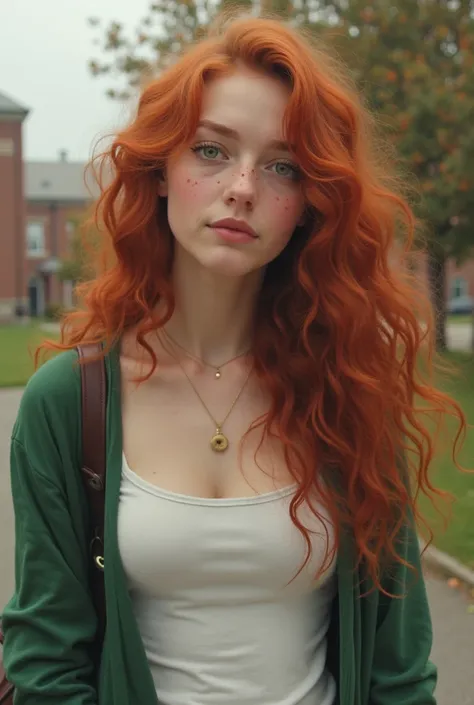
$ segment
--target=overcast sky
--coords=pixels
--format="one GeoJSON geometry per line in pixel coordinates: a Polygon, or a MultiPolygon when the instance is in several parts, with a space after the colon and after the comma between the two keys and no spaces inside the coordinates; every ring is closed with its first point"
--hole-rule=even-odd
{"type": "Polygon", "coordinates": [[[98,138],[116,128],[127,118],[128,110],[105,96],[107,78],[94,79],[89,73],[87,66],[88,59],[100,55],[99,47],[93,46],[93,38],[99,34],[87,24],[87,19],[92,16],[107,20],[118,20],[133,29],[146,13],[150,0],[0,0],[0,91],[31,110],[24,124],[24,160],[56,159],[60,149],[67,149],[70,160],[87,160],[98,138]]]}

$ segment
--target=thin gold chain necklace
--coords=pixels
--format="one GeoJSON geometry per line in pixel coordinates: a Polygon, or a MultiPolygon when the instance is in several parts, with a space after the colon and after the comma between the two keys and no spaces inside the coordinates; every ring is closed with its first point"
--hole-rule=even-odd
{"type": "Polygon", "coordinates": [[[215,370],[215,378],[220,380],[222,373],[222,369],[229,364],[234,361],[246,355],[250,352],[250,349],[236,356],[220,365],[216,366],[212,364],[207,362],[201,358],[192,354],[172,337],[163,327],[161,330],[164,334],[172,343],[183,351],[191,358],[195,360],[200,362],[206,366],[210,367],[215,370]]]}
{"type": "Polygon", "coordinates": [[[210,441],[211,448],[216,452],[223,452],[228,448],[229,444],[228,439],[222,431],[222,427],[232,411],[245,388],[250,378],[254,366],[252,366],[239,392],[232,403],[231,407],[222,421],[218,422],[212,414],[202,398],[199,392],[191,380],[180,360],[177,355],[171,353],[180,366],[183,372],[200,401],[203,407],[215,425],[216,430],[210,441]]]}

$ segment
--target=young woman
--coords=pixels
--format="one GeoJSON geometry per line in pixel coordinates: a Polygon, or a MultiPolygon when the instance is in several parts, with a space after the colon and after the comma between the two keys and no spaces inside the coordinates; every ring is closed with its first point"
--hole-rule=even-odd
{"type": "Polygon", "coordinates": [[[17,689],[17,705],[336,705],[428,705],[434,702],[436,670],[429,660],[432,634],[415,526],[417,492],[432,490],[427,474],[434,444],[415,406],[415,395],[441,414],[453,413],[464,427],[461,408],[417,375],[417,354],[430,344],[419,323],[420,295],[403,271],[391,265],[396,233],[411,242],[414,220],[373,140],[370,120],[344,73],[302,34],[274,19],[239,17],[220,23],[143,91],[135,120],[117,136],[106,157],[108,178],[96,209],[105,248],[113,247],[114,261],[79,291],[85,305],[65,319],[60,354],[40,368],[27,386],[12,437],[12,481],[16,520],[16,590],[4,614],[6,672],[17,689]],[[80,384],[75,345],[93,341],[103,342],[107,373],[107,470],[105,548],[107,628],[97,683],[91,649],[97,624],[88,586],[87,507],[80,479],[80,384]]]}

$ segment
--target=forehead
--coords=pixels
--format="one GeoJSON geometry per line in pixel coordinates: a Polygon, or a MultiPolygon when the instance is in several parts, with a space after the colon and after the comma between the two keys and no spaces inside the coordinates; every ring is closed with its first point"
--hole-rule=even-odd
{"type": "Polygon", "coordinates": [[[200,120],[223,124],[239,133],[243,139],[250,137],[256,138],[261,137],[266,140],[283,139],[282,125],[284,113],[289,97],[289,89],[279,80],[248,69],[236,69],[232,74],[214,79],[206,85],[204,89],[200,120]]]}

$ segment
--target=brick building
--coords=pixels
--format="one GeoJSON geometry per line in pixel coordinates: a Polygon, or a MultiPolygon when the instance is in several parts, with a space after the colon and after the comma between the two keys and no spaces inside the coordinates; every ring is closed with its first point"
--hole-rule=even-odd
{"type": "Polygon", "coordinates": [[[29,162],[25,164],[25,198],[26,204],[24,260],[25,281],[27,288],[27,309],[30,316],[42,316],[49,304],[72,305],[72,282],[61,282],[57,275],[61,262],[68,254],[71,237],[76,232],[77,222],[83,214],[90,199],[84,181],[85,163],[67,162],[66,154],[62,152],[57,162],[29,162]]]}
{"type": "MultiPolygon", "coordinates": [[[[61,152],[57,161],[43,162],[24,162],[22,152],[22,126],[30,111],[0,92],[0,319],[9,320],[21,313],[33,316],[42,316],[51,304],[71,305],[72,297],[72,283],[60,281],[57,274],[61,259],[67,254],[71,235],[75,228],[75,221],[91,200],[84,181],[84,163],[68,162],[66,152],[61,152]]],[[[450,261],[447,274],[447,299],[474,296],[474,258],[459,269],[450,261]]],[[[425,277],[425,264],[421,256],[417,268],[421,277],[425,277]]]]}
{"type": "Polygon", "coordinates": [[[75,222],[91,200],[84,181],[84,163],[68,162],[66,152],[61,152],[57,161],[43,162],[24,162],[22,150],[22,125],[30,111],[0,92],[0,319],[9,320],[20,314],[41,316],[50,304],[71,304],[72,286],[70,282],[61,282],[57,275],[61,260],[68,252],[70,238],[75,228],[75,222]]]}
{"type": "MultiPolygon", "coordinates": [[[[474,258],[470,257],[462,266],[456,266],[455,260],[448,260],[446,271],[446,297],[447,311],[450,313],[471,313],[474,306],[474,258]]],[[[422,252],[416,252],[413,257],[413,272],[419,277],[420,282],[428,293],[428,272],[426,255],[422,252]]]]}
{"type": "Polygon", "coordinates": [[[0,93],[0,318],[8,318],[22,302],[25,295],[25,255],[24,248],[25,210],[22,147],[22,125],[29,111],[0,93]]]}

